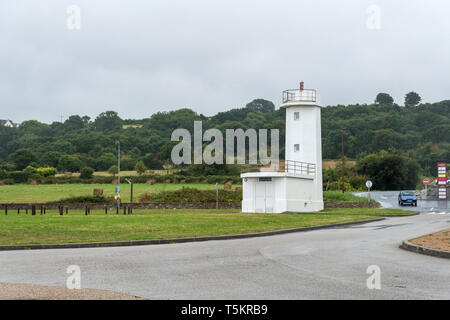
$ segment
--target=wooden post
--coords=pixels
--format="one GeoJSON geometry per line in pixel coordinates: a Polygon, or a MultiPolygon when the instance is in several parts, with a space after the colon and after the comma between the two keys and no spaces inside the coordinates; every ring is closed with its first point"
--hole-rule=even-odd
{"type": "Polygon", "coordinates": [[[42,216],[43,212],[43,207],[41,204],[40,209],[40,213],[42,216]]]}
{"type": "Polygon", "coordinates": [[[33,203],[31,210],[32,210],[32,215],[35,215],[36,213],[36,207],[33,203]]]}
{"type": "Polygon", "coordinates": [[[61,205],[58,207],[59,211],[59,215],[62,216],[63,216],[63,206],[61,205]]]}
{"type": "Polygon", "coordinates": [[[20,213],[20,207],[18,207],[17,212],[18,216],[20,213]]]}
{"type": "Polygon", "coordinates": [[[46,207],[42,208],[44,209],[44,216],[46,213],[46,207]]]}
{"type": "Polygon", "coordinates": [[[105,213],[107,216],[108,212],[108,208],[109,207],[105,206],[105,213]]]}
{"type": "Polygon", "coordinates": [[[5,215],[7,215],[8,211],[8,207],[6,203],[4,206],[5,210],[5,215]]]}
{"type": "Polygon", "coordinates": [[[125,205],[123,207],[123,214],[126,215],[126,209],[127,209],[125,205]]]}
{"type": "Polygon", "coordinates": [[[27,216],[28,213],[28,207],[26,207],[25,212],[27,216]]]}
{"type": "Polygon", "coordinates": [[[90,207],[88,207],[88,213],[90,216],[90,207]]]}
{"type": "Polygon", "coordinates": [[[88,209],[86,205],[85,207],[85,214],[87,217],[88,213],[88,209]]]}
{"type": "Polygon", "coordinates": [[[67,207],[66,207],[66,216],[68,213],[69,208],[67,207]]]}

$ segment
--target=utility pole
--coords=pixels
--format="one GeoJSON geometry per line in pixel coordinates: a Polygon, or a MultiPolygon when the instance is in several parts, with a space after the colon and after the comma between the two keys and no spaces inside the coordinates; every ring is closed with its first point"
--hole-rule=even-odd
{"type": "Polygon", "coordinates": [[[341,131],[341,144],[342,148],[341,150],[342,168],[342,193],[346,192],[345,191],[344,177],[345,175],[345,163],[344,146],[344,132],[346,129],[347,128],[342,128],[341,131]]]}
{"type": "Polygon", "coordinates": [[[118,147],[118,189],[119,197],[117,199],[117,207],[119,211],[120,209],[120,141],[117,141],[118,147]]]}

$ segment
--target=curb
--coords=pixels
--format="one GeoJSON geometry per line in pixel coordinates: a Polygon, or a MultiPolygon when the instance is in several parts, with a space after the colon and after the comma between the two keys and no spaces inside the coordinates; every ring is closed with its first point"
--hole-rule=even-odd
{"type": "Polygon", "coordinates": [[[406,215],[380,215],[378,216],[387,217],[407,217],[416,216],[421,214],[421,212],[419,212],[415,213],[406,215]]]}
{"type": "MultiPolygon", "coordinates": [[[[422,213],[420,212],[415,213],[406,215],[387,215],[367,214],[362,214],[365,216],[382,217],[386,218],[393,217],[409,217],[419,215],[422,213]]],[[[342,215],[342,213],[327,213],[303,212],[285,212],[281,214],[288,214],[307,215],[312,214],[319,215],[317,214],[324,215],[342,215]]]]}
{"type": "Polygon", "coordinates": [[[450,259],[450,251],[448,251],[437,249],[433,249],[413,244],[406,240],[402,242],[402,244],[398,247],[400,248],[409,251],[413,252],[432,256],[437,257],[450,259]]]}
{"type": "Polygon", "coordinates": [[[285,229],[265,232],[231,235],[215,236],[193,237],[182,238],[162,239],[140,240],[104,242],[79,243],[57,244],[43,244],[21,245],[0,245],[0,251],[25,250],[48,249],[62,249],[85,248],[113,247],[128,246],[152,245],[165,244],[170,244],[207,241],[216,240],[226,240],[250,238],[260,237],[308,231],[346,226],[356,225],[385,220],[385,218],[377,218],[379,219],[374,219],[351,222],[323,225],[318,226],[289,229],[285,229]]]}

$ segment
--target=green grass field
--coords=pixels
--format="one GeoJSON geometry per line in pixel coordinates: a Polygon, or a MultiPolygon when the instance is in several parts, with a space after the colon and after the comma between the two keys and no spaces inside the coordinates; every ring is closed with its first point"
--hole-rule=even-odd
{"type": "MultiPolygon", "coordinates": [[[[19,184],[15,185],[8,185],[0,186],[0,203],[42,203],[51,202],[70,197],[92,195],[95,188],[104,190],[104,197],[113,196],[115,186],[111,184],[70,184],[34,185],[19,184]]],[[[176,190],[186,186],[203,190],[211,189],[215,189],[215,184],[175,184],[161,183],[152,185],[138,184],[134,184],[134,201],[138,200],[140,195],[147,192],[156,193],[163,191],[167,191],[176,190]]],[[[121,184],[121,202],[129,202],[130,198],[130,184],[121,184]]],[[[223,188],[222,184],[219,188],[223,188]]]]}
{"type": "Polygon", "coordinates": [[[236,210],[136,210],[133,215],[111,214],[105,215],[103,210],[91,210],[91,215],[85,216],[83,211],[70,211],[68,215],[59,216],[55,210],[48,211],[46,215],[38,215],[34,216],[10,212],[7,216],[0,214],[0,245],[27,244],[45,244],[91,242],[136,240],[193,237],[250,233],[339,223],[372,219],[376,217],[355,212],[347,208],[345,213],[329,215],[325,214],[308,214],[304,215],[290,214],[246,214],[240,213],[236,210]]]}
{"type": "MultiPolygon", "coordinates": [[[[38,185],[19,184],[15,185],[6,185],[0,186],[0,203],[42,203],[53,202],[70,197],[92,195],[95,188],[104,190],[104,194],[106,197],[114,195],[114,190],[115,186],[111,184],[66,184],[38,185]]],[[[134,201],[138,200],[140,195],[144,193],[156,193],[164,191],[170,191],[180,189],[182,186],[204,190],[211,190],[215,189],[215,184],[177,184],[160,183],[149,186],[145,184],[134,184],[134,201]]],[[[359,197],[349,193],[342,193],[338,191],[324,191],[324,200],[331,201],[340,201],[367,202],[367,198],[359,197]]],[[[130,202],[130,184],[121,184],[121,198],[122,202],[130,202]]],[[[223,188],[223,184],[218,187],[223,188]]],[[[372,203],[375,200],[371,199],[372,203]]]]}

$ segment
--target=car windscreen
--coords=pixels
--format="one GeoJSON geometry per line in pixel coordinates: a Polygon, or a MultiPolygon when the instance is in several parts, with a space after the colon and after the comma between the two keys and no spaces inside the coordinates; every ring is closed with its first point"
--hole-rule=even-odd
{"type": "Polygon", "coordinates": [[[407,196],[415,196],[415,193],[413,192],[403,192],[402,195],[407,196]]]}

